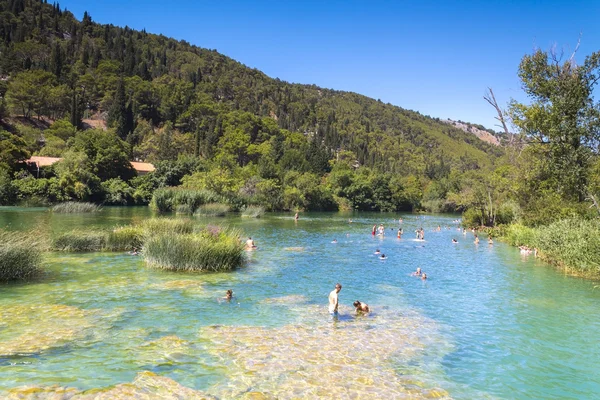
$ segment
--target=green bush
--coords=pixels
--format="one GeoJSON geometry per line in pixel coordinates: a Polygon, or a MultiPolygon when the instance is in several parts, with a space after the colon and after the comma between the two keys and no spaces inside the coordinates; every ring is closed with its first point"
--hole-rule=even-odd
{"type": "Polygon", "coordinates": [[[498,207],[496,215],[496,224],[510,224],[514,222],[519,222],[522,216],[522,212],[521,208],[517,202],[513,201],[508,201],[503,203],[498,207]]]}
{"type": "Polygon", "coordinates": [[[558,221],[538,229],[534,245],[540,252],[540,256],[544,259],[568,270],[588,275],[600,276],[600,220],[587,220],[580,218],[572,218],[558,221]]]}
{"type": "Polygon", "coordinates": [[[211,203],[200,206],[196,211],[194,215],[205,216],[222,217],[226,215],[230,211],[230,207],[228,205],[219,203],[211,203]]]}
{"type": "Polygon", "coordinates": [[[143,248],[144,260],[152,267],[172,271],[207,272],[229,271],[245,264],[245,256],[244,245],[240,242],[238,233],[225,231],[213,232],[206,231],[196,234],[185,234],[181,235],[163,234],[149,237],[143,248]]]}
{"type": "Polygon", "coordinates": [[[94,231],[70,231],[72,232],[63,233],[52,239],[52,243],[51,246],[53,250],[69,252],[92,252],[101,251],[106,248],[107,242],[107,233],[94,231]]]}
{"type": "Polygon", "coordinates": [[[503,233],[503,237],[510,245],[517,246],[527,246],[533,248],[536,244],[536,239],[537,233],[535,229],[518,224],[515,224],[507,226],[503,233]]]}
{"type": "Polygon", "coordinates": [[[143,228],[136,226],[123,226],[115,229],[107,235],[106,251],[129,251],[135,249],[141,249],[144,241],[144,232],[143,228]]]}
{"type": "Polygon", "coordinates": [[[64,203],[59,203],[52,207],[52,211],[56,213],[91,213],[100,211],[101,207],[97,205],[92,203],[78,202],[66,202],[64,203]]]}
{"type": "Polygon", "coordinates": [[[152,196],[152,200],[150,202],[150,207],[154,210],[158,212],[163,213],[169,212],[173,210],[173,201],[174,193],[172,189],[168,188],[164,188],[155,190],[152,196]]]}
{"type": "Polygon", "coordinates": [[[31,239],[31,238],[20,233],[0,231],[0,281],[4,282],[34,278],[42,272],[41,264],[42,254],[41,244],[31,239]]]}
{"type": "Polygon", "coordinates": [[[241,216],[244,217],[255,218],[259,218],[263,215],[264,215],[265,211],[264,207],[258,206],[248,206],[242,211],[241,216]]]}

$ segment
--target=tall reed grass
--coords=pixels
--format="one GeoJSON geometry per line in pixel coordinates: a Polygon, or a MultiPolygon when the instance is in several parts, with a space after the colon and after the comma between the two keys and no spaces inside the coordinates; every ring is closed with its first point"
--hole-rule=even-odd
{"type": "Polygon", "coordinates": [[[56,251],[75,252],[96,252],[104,250],[106,248],[108,235],[106,232],[96,231],[72,231],[70,232],[63,233],[53,238],[51,242],[51,248],[56,251]]]}
{"type": "Polygon", "coordinates": [[[66,202],[57,204],[52,207],[52,211],[56,213],[91,213],[100,211],[101,207],[97,205],[92,203],[80,202],[66,202]]]}
{"type": "Polygon", "coordinates": [[[557,221],[548,225],[535,228],[526,227],[521,225],[509,225],[505,230],[503,237],[509,244],[517,246],[525,246],[537,249],[540,258],[571,273],[592,277],[600,278],[600,219],[587,220],[582,218],[571,218],[557,221]]]}
{"type": "Polygon", "coordinates": [[[214,230],[206,230],[193,234],[172,235],[164,234],[149,237],[144,245],[143,252],[144,257],[149,266],[160,269],[172,271],[209,272],[228,271],[244,265],[246,259],[244,247],[239,238],[239,232],[235,231],[214,230]]]}
{"type": "Polygon", "coordinates": [[[124,226],[122,227],[118,227],[108,234],[105,250],[112,251],[130,251],[134,249],[141,249],[144,242],[144,229],[138,226],[124,226]]]}
{"type": "Polygon", "coordinates": [[[155,218],[144,220],[139,226],[143,231],[145,235],[152,235],[165,233],[166,234],[185,234],[192,233],[194,229],[194,225],[192,220],[188,219],[155,218]]]}
{"type": "Polygon", "coordinates": [[[248,206],[242,211],[241,216],[244,217],[255,218],[259,218],[264,215],[265,211],[265,208],[261,206],[248,206]]]}
{"type": "Polygon", "coordinates": [[[230,210],[230,206],[226,204],[218,203],[211,203],[202,205],[196,210],[195,215],[201,216],[224,217],[230,210]]]}
{"type": "Polygon", "coordinates": [[[163,213],[174,211],[178,211],[184,213],[192,214],[203,204],[218,202],[223,199],[213,192],[208,190],[202,190],[184,189],[176,187],[168,187],[155,190],[150,205],[153,210],[163,213]]]}
{"type": "Polygon", "coordinates": [[[41,266],[42,256],[42,248],[41,244],[30,236],[22,233],[8,232],[0,230],[0,282],[5,282],[30,279],[35,277],[43,271],[41,266]]]}

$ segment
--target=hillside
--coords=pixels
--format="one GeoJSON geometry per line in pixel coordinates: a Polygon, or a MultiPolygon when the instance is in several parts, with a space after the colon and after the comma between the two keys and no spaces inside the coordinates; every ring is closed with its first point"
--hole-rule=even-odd
{"type": "MultiPolygon", "coordinates": [[[[460,172],[490,168],[503,150],[445,122],[353,93],[321,88],[313,85],[291,84],[268,76],[214,51],[146,32],[95,23],[87,12],[79,22],[70,12],[38,0],[0,0],[0,73],[3,78],[0,87],[3,114],[47,121],[67,120],[78,129],[112,127],[125,144],[130,159],[150,162],[173,161],[182,154],[210,161],[227,159],[228,167],[262,166],[274,171],[263,173],[263,178],[282,180],[287,171],[312,172],[320,176],[331,169],[330,159],[348,159],[354,167],[368,167],[378,172],[414,176],[423,191],[429,181],[447,177],[453,169],[460,172]]],[[[70,134],[49,130],[38,140],[30,129],[19,134],[26,140],[30,153],[58,157],[71,148],[70,134]]]]}

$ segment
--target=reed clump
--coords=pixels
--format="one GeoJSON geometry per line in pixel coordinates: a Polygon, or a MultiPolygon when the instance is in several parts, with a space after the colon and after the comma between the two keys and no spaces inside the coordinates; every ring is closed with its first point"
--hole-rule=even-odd
{"type": "Polygon", "coordinates": [[[19,233],[9,232],[0,230],[0,282],[6,282],[31,279],[43,272],[41,265],[42,259],[42,245],[30,235],[19,233]]]}
{"type": "Polygon", "coordinates": [[[136,249],[141,249],[144,242],[144,238],[145,232],[140,226],[124,226],[122,227],[118,227],[108,234],[105,250],[110,251],[130,251],[136,249]]]}
{"type": "Polygon", "coordinates": [[[228,271],[243,266],[246,260],[244,246],[239,239],[240,235],[238,231],[212,227],[193,234],[182,234],[178,235],[160,234],[148,238],[143,249],[143,255],[148,265],[155,268],[171,271],[204,272],[211,272],[228,271]]]}
{"type": "Polygon", "coordinates": [[[264,215],[265,211],[265,208],[261,206],[248,206],[242,211],[241,215],[242,217],[255,218],[259,218],[264,215]]]}
{"type": "Polygon", "coordinates": [[[220,217],[224,217],[231,209],[229,205],[220,203],[211,203],[202,205],[196,210],[195,215],[199,216],[220,217]]]}
{"type": "Polygon", "coordinates": [[[202,205],[221,201],[221,196],[209,190],[202,190],[186,189],[175,187],[157,189],[154,193],[149,207],[158,212],[163,213],[174,211],[189,214],[193,214],[202,205]]]}
{"type": "Polygon", "coordinates": [[[52,211],[56,213],[92,213],[100,211],[101,207],[97,205],[92,203],[80,202],[66,202],[57,204],[52,207],[52,211]]]}
{"type": "Polygon", "coordinates": [[[56,251],[73,252],[96,252],[104,250],[107,244],[108,236],[107,232],[97,231],[72,231],[63,233],[53,238],[51,242],[51,248],[56,251]]]}
{"type": "Polygon", "coordinates": [[[194,229],[194,225],[192,220],[188,219],[157,218],[156,218],[145,220],[138,226],[144,231],[144,235],[167,234],[185,234],[192,233],[194,229]]]}

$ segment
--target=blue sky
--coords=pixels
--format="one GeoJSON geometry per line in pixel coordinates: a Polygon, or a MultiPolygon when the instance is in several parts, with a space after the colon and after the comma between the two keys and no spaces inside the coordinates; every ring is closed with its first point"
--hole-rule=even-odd
{"type": "Polygon", "coordinates": [[[600,1],[419,1],[284,1],[230,1],[98,0],[94,1],[62,0],[60,5],[69,9],[80,19],[87,9],[94,21],[141,29],[184,40],[201,47],[214,49],[244,64],[286,81],[319,85],[323,87],[356,92],[434,117],[459,119],[495,128],[495,112],[482,98],[486,88],[491,85],[499,102],[505,104],[512,98],[525,101],[517,75],[520,58],[536,48],[548,49],[555,45],[569,56],[582,33],[577,59],[581,63],[585,56],[600,49],[600,1]]]}

